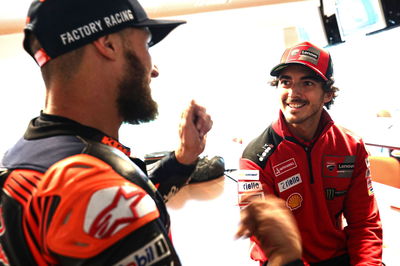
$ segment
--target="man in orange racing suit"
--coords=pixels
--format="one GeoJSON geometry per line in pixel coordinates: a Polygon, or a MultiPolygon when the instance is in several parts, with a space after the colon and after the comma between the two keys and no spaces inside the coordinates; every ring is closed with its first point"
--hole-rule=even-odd
{"type": "MultiPolygon", "coordinates": [[[[274,194],[286,201],[286,205],[293,213],[299,227],[303,243],[303,262],[315,265],[382,265],[382,227],[372,187],[367,152],[362,140],[347,130],[335,124],[324,107],[329,108],[336,96],[337,88],[333,86],[333,68],[330,53],[310,43],[304,42],[289,48],[284,53],[280,63],[272,69],[271,75],[277,77],[271,84],[277,87],[280,98],[280,114],[278,120],[270,125],[261,135],[253,140],[244,150],[240,164],[241,169],[254,169],[259,171],[261,184],[266,194],[274,194]],[[348,225],[344,227],[343,216],[348,225]]],[[[252,257],[262,262],[268,260],[256,245],[252,252],[252,257]]]]}
{"type": "Polygon", "coordinates": [[[140,160],[129,158],[129,149],[118,142],[118,131],[123,122],[137,124],[153,120],[157,114],[157,105],[151,97],[150,80],[158,75],[158,71],[152,64],[148,48],[158,42],[183,21],[150,20],[137,0],[35,0],[30,6],[25,32],[24,47],[40,67],[46,87],[46,97],[45,106],[39,117],[32,120],[25,134],[5,155],[2,161],[1,181],[2,185],[0,212],[0,261],[5,265],[181,265],[169,236],[169,218],[164,201],[187,182],[206,143],[205,137],[213,124],[205,109],[193,101],[183,114],[179,133],[181,141],[177,149],[158,163],[147,177],[145,165],[140,160]]]}

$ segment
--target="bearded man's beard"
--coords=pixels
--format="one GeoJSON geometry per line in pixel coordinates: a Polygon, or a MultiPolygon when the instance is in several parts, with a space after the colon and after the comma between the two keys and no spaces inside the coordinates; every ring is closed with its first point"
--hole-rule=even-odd
{"type": "Polygon", "coordinates": [[[158,112],[158,105],[152,98],[151,93],[151,89],[149,85],[148,78],[145,68],[133,51],[126,51],[126,67],[124,75],[118,87],[119,89],[119,95],[117,99],[117,104],[119,113],[122,118],[124,123],[137,124],[148,122],[156,119],[158,112]]]}

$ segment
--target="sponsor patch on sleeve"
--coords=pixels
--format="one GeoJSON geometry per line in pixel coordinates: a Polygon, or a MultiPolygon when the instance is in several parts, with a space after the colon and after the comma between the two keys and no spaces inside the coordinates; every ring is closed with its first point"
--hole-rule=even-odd
{"type": "Polygon", "coordinates": [[[367,181],[368,195],[370,196],[374,195],[374,189],[373,191],[372,181],[370,177],[367,177],[367,181]]]}
{"type": "Polygon", "coordinates": [[[258,170],[239,170],[234,173],[237,179],[238,197],[238,204],[241,208],[246,206],[253,200],[261,198],[261,199],[265,196],[262,188],[262,184],[261,184],[258,170]]]}
{"type": "Polygon", "coordinates": [[[235,176],[237,180],[254,180],[258,181],[259,179],[259,170],[238,170],[234,172],[234,176],[235,176]]]}
{"type": "Polygon", "coordinates": [[[258,191],[262,190],[262,186],[260,181],[241,181],[238,186],[238,191],[241,192],[251,192],[258,191]]]}
{"type": "Polygon", "coordinates": [[[153,265],[158,262],[170,255],[171,251],[164,236],[160,234],[141,248],[135,251],[114,265],[117,266],[140,266],[148,266],[153,265]]]}
{"type": "Polygon", "coordinates": [[[239,194],[238,199],[240,209],[245,207],[253,201],[259,199],[264,199],[264,192],[260,191],[261,192],[243,193],[239,194]]]}

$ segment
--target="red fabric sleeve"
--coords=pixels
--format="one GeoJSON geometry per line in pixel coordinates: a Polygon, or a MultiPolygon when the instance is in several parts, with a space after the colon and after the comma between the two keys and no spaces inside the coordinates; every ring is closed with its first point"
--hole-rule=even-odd
{"type": "Polygon", "coordinates": [[[382,227],[375,197],[372,186],[368,160],[368,153],[361,141],[358,151],[354,174],[344,205],[344,214],[348,225],[345,229],[348,239],[347,245],[349,254],[351,259],[351,265],[382,265],[382,227]]]}
{"type": "Polygon", "coordinates": [[[258,170],[259,172],[260,180],[262,184],[265,194],[276,194],[274,191],[274,184],[272,178],[268,176],[264,170],[260,168],[257,164],[250,160],[245,158],[241,158],[239,164],[239,168],[242,170],[258,170]]]}
{"type": "MultiPolygon", "coordinates": [[[[273,186],[268,186],[265,182],[265,180],[268,180],[267,175],[266,177],[265,173],[257,164],[250,160],[245,158],[241,158],[239,162],[239,168],[242,170],[258,170],[259,172],[260,180],[262,184],[264,192],[267,193],[274,193],[273,190],[274,192],[273,186]]],[[[250,239],[251,241],[250,252],[250,256],[252,260],[263,262],[267,261],[267,258],[264,253],[260,247],[259,242],[256,237],[252,236],[250,239]]]]}

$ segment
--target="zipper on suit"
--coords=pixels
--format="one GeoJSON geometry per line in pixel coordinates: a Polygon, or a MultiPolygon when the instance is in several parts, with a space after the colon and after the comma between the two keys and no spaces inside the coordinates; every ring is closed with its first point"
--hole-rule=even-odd
{"type": "Polygon", "coordinates": [[[313,173],[311,154],[311,147],[303,146],[305,151],[307,155],[308,167],[309,167],[310,183],[313,184],[314,182],[314,178],[313,173]]]}
{"type": "Polygon", "coordinates": [[[312,164],[311,152],[313,145],[307,146],[303,144],[298,141],[293,137],[285,137],[286,140],[294,143],[300,146],[305,150],[307,158],[309,171],[310,183],[310,184],[314,184],[314,178],[312,164]]]}

